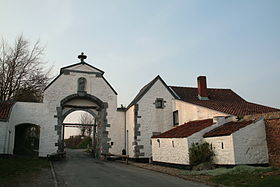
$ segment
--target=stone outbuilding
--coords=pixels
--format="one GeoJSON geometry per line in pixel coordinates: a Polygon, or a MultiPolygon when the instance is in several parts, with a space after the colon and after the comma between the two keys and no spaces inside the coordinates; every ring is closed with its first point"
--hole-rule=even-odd
{"type": "Polygon", "coordinates": [[[152,159],[154,162],[158,162],[175,164],[190,165],[189,156],[189,149],[193,143],[201,142],[205,133],[215,128],[232,119],[232,117],[226,117],[228,118],[220,117],[216,117],[213,122],[213,119],[210,119],[191,121],[183,124],[165,132],[159,135],[154,135],[152,138],[152,159]]]}
{"type": "Polygon", "coordinates": [[[211,146],[215,153],[214,160],[214,164],[225,165],[230,165],[253,164],[268,164],[268,151],[266,138],[265,125],[264,119],[260,119],[255,121],[235,121],[229,122],[210,131],[204,134],[203,141],[208,142],[211,146]]]}
{"type": "Polygon", "coordinates": [[[183,124],[161,134],[152,137],[152,149],[153,161],[157,162],[174,164],[189,165],[189,149],[192,145],[194,143],[208,142],[215,154],[214,159],[214,163],[218,165],[229,165],[252,164],[268,164],[268,153],[264,120],[260,119],[256,121],[236,121],[236,119],[232,117],[214,117],[214,124],[212,119],[193,121],[183,124]]]}

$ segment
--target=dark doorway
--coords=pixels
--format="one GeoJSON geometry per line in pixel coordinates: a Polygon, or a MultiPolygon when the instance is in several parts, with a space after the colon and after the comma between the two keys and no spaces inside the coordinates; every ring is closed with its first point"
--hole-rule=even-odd
{"type": "Polygon", "coordinates": [[[14,154],[20,155],[33,156],[38,156],[39,150],[40,129],[40,127],[36,125],[32,124],[20,124],[15,127],[15,139],[14,150],[14,154]]]}

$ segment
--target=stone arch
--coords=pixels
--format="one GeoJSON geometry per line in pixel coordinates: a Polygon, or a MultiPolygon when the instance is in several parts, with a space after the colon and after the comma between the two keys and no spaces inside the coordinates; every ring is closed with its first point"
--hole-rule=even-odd
{"type": "Polygon", "coordinates": [[[99,117],[98,116],[98,114],[97,114],[93,111],[89,109],[85,109],[81,108],[77,109],[73,108],[68,110],[62,115],[63,120],[71,113],[77,111],[84,111],[89,113],[95,118],[99,117]]]}
{"type": "Polygon", "coordinates": [[[88,112],[94,116],[96,120],[97,130],[98,138],[97,136],[96,155],[94,156],[99,157],[103,153],[108,153],[109,151],[110,146],[108,142],[111,140],[108,137],[108,131],[106,131],[106,128],[111,126],[106,122],[108,122],[107,117],[107,112],[108,104],[104,102],[95,96],[93,95],[88,94],[85,92],[78,92],[77,94],[73,94],[68,96],[61,100],[60,105],[60,107],[57,107],[57,117],[58,121],[57,124],[56,129],[58,136],[59,136],[58,141],[56,144],[58,147],[58,151],[60,152],[64,150],[64,141],[62,136],[64,132],[62,131],[64,130],[63,125],[63,121],[67,115],[75,111],[76,111],[80,110],[88,112]],[[84,105],[79,105],[76,101],[75,106],[71,105],[69,105],[69,102],[71,102],[75,100],[78,100],[81,99],[84,101],[88,101],[89,103],[93,103],[96,105],[91,107],[92,106],[84,105]]]}
{"type": "Polygon", "coordinates": [[[61,100],[60,104],[62,107],[68,102],[75,99],[84,99],[89,100],[93,102],[94,102],[99,105],[99,107],[103,108],[105,107],[105,103],[103,101],[96,97],[92,95],[85,93],[76,93],[78,94],[73,94],[68,96],[61,100]]]}
{"type": "Polygon", "coordinates": [[[20,123],[15,126],[14,148],[13,152],[14,154],[25,155],[34,156],[38,156],[39,152],[40,134],[40,126],[35,124],[29,123],[20,123]]]}

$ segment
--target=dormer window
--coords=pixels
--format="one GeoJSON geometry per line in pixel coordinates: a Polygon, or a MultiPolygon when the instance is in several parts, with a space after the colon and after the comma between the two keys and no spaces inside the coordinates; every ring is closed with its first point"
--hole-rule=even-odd
{"type": "Polygon", "coordinates": [[[82,77],[78,79],[78,92],[82,92],[86,91],[86,82],[87,82],[85,78],[83,77],[82,77]]]}

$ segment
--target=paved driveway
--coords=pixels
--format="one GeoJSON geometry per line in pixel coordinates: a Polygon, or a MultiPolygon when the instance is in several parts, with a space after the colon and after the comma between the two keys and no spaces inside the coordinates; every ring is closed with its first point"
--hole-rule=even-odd
{"type": "Polygon", "coordinates": [[[80,150],[67,150],[67,157],[65,161],[55,162],[54,164],[54,168],[57,175],[59,186],[77,186],[85,187],[89,186],[94,187],[115,187],[113,186],[122,187],[150,187],[169,187],[182,186],[186,187],[191,186],[204,186],[204,185],[191,182],[175,177],[160,173],[116,162],[108,162],[96,160],[92,158],[86,153],[85,153],[80,150]]]}

